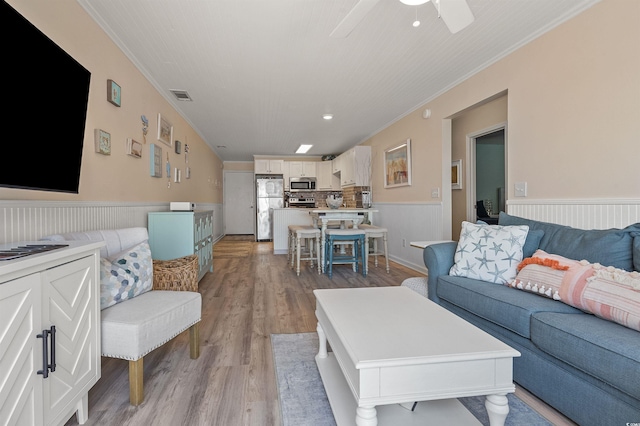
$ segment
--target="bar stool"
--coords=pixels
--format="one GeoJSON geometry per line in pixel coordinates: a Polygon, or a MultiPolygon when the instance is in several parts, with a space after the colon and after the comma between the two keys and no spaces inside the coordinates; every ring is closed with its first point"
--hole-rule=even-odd
{"type": "Polygon", "coordinates": [[[354,271],[358,272],[358,263],[360,262],[362,266],[362,275],[366,277],[366,257],[367,249],[365,243],[366,235],[364,230],[360,229],[327,229],[325,232],[325,270],[331,280],[332,276],[332,265],[335,263],[352,263],[354,267],[354,271]],[[334,254],[334,244],[349,244],[352,246],[351,255],[345,254],[334,254]]]}
{"type": "MultiPolygon", "coordinates": [[[[362,224],[358,227],[365,231],[368,240],[373,239],[373,252],[368,253],[369,256],[374,256],[375,264],[376,268],[378,265],[378,256],[384,255],[386,263],[386,272],[389,273],[388,249],[387,244],[387,228],[380,227],[372,225],[362,224]],[[378,251],[378,239],[382,237],[383,245],[383,251],[378,251]]],[[[368,272],[369,260],[367,255],[366,267],[368,272]]]]}
{"type": "Polygon", "coordinates": [[[296,262],[296,272],[299,277],[300,273],[300,261],[308,260],[311,261],[311,266],[314,267],[314,262],[317,263],[318,274],[321,274],[321,253],[320,249],[321,235],[320,229],[312,226],[296,226],[293,231],[295,251],[293,253],[291,265],[293,266],[293,259],[295,256],[296,262]],[[307,249],[303,251],[301,247],[303,241],[307,249]],[[315,255],[314,252],[314,244],[315,246],[315,255]]]}
{"type": "Polygon", "coordinates": [[[295,242],[296,236],[295,232],[301,225],[288,225],[288,245],[287,260],[291,262],[290,268],[293,268],[294,264],[295,242]]]}

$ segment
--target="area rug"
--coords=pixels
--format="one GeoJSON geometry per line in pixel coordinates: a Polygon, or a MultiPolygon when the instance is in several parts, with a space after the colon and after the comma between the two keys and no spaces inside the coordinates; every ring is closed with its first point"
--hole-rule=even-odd
{"type": "MultiPolygon", "coordinates": [[[[315,361],[315,356],[318,350],[318,338],[316,333],[299,333],[297,334],[272,334],[271,337],[283,426],[332,426],[336,425],[315,361]]],[[[510,411],[505,424],[509,426],[551,426],[553,425],[513,394],[508,394],[510,411]]],[[[461,403],[484,425],[490,425],[484,405],[485,396],[460,398],[461,403]]]]}

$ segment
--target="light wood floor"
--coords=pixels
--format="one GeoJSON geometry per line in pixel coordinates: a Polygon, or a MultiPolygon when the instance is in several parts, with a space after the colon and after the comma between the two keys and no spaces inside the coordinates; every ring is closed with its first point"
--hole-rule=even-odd
{"type": "MultiPolygon", "coordinates": [[[[372,261],[367,278],[353,272],[345,265],[334,267],[333,280],[306,267],[299,277],[288,267],[286,255],[272,255],[272,243],[255,243],[252,236],[226,236],[214,246],[214,273],[207,273],[199,283],[203,301],[203,313],[200,325],[201,355],[196,361],[189,358],[188,331],[144,357],[144,382],[145,400],[139,407],[129,405],[127,361],[108,358],[102,358],[102,377],[89,393],[89,419],[86,425],[171,425],[270,426],[281,425],[270,341],[270,334],[285,333],[316,332],[314,289],[399,285],[404,279],[422,274],[392,262],[389,275],[382,266],[375,268],[372,261]]],[[[565,425],[573,424],[519,388],[517,394],[556,424],[565,425]]],[[[74,415],[66,425],[78,425],[74,415]]]]}

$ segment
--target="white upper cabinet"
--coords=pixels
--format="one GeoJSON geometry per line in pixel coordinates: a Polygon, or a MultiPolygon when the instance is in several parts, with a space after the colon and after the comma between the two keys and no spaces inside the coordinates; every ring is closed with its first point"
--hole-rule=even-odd
{"type": "Polygon", "coordinates": [[[289,163],[290,171],[289,169],[290,177],[294,178],[301,177],[317,177],[316,164],[317,166],[318,162],[306,161],[290,161],[289,163]]]}
{"type": "Polygon", "coordinates": [[[254,170],[255,174],[283,174],[284,161],[282,160],[258,159],[254,159],[254,170]]]}
{"type": "Polygon", "coordinates": [[[333,174],[333,166],[332,161],[325,161],[316,163],[317,175],[317,190],[340,190],[340,185],[339,178],[333,174]]]}
{"type": "Polygon", "coordinates": [[[338,160],[340,167],[340,179],[341,187],[352,186],[370,186],[371,174],[371,150],[369,146],[357,146],[347,151],[339,156],[338,160]]]}

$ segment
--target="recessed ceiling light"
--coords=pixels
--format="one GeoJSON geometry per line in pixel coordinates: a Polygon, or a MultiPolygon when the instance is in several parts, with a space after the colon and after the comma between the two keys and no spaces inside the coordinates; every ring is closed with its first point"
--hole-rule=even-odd
{"type": "Polygon", "coordinates": [[[297,149],[296,153],[299,154],[303,154],[308,152],[313,145],[305,144],[301,144],[299,148],[297,149]]]}
{"type": "Polygon", "coordinates": [[[323,114],[322,118],[326,120],[331,120],[333,117],[333,115],[331,114],[323,114]]]}

